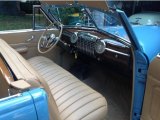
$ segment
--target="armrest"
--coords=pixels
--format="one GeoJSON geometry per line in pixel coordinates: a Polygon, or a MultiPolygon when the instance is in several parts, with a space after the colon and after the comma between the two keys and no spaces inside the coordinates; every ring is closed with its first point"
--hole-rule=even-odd
{"type": "Polygon", "coordinates": [[[25,81],[23,80],[17,80],[19,81],[11,82],[10,84],[11,86],[17,89],[21,90],[25,90],[31,87],[31,85],[25,81]]]}

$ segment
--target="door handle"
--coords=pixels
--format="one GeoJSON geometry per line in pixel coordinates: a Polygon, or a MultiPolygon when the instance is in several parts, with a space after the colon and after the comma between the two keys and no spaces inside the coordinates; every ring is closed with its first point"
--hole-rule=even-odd
{"type": "Polygon", "coordinates": [[[29,42],[33,40],[35,38],[33,34],[31,37],[32,38],[30,38],[25,41],[29,42]]]}

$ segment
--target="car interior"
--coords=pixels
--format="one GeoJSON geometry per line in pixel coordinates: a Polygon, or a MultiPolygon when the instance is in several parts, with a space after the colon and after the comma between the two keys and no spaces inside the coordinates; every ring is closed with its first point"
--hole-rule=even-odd
{"type": "Polygon", "coordinates": [[[0,82],[4,82],[2,87],[0,85],[0,98],[7,97],[32,88],[41,87],[45,89],[48,95],[48,100],[50,116],[50,119],[64,119],[68,120],[75,119],[86,119],[99,120],[103,119],[112,120],[126,120],[130,119],[132,104],[132,88],[133,82],[132,78],[133,60],[131,48],[115,39],[114,37],[96,30],[81,28],[64,28],[60,30],[55,28],[50,30],[24,30],[8,32],[0,32],[0,54],[1,52],[0,61],[1,69],[0,76],[2,77],[0,82]],[[44,42],[44,37],[49,33],[50,38],[54,37],[53,34],[60,37],[62,39],[55,39],[59,42],[54,42],[53,48],[44,42]],[[101,47],[105,45],[105,49],[98,49],[99,43],[101,47]],[[78,37],[76,40],[75,36],[75,32],[78,37]],[[97,44],[97,49],[94,49],[97,44]],[[45,54],[42,53],[46,50],[45,54]],[[47,51],[49,47],[50,51],[47,51]],[[42,46],[42,50],[40,50],[42,46]]]}
{"type": "MultiPolygon", "coordinates": [[[[138,25],[129,25],[129,19],[124,15],[130,15],[141,11],[147,13],[148,10],[155,11],[159,11],[158,2],[134,1],[123,1],[110,1],[114,8],[108,7],[105,1],[75,1],[73,4],[73,1],[59,1],[43,1],[43,0],[33,7],[33,15],[31,12],[24,17],[18,16],[23,19],[19,21],[13,17],[16,22],[14,28],[19,30],[7,30],[12,28],[12,20],[9,22],[3,19],[7,25],[1,23],[4,31],[0,31],[0,115],[0,119],[19,119],[15,117],[21,117],[20,120],[30,118],[44,120],[50,118],[50,120],[77,120],[81,119],[90,120],[149,120],[160,120],[160,78],[159,74],[160,68],[160,49],[158,31],[158,24],[143,26],[142,24],[138,25]],[[27,24],[26,29],[19,28],[19,23],[25,19],[27,24]],[[43,93],[40,95],[42,104],[39,104],[35,97],[38,93],[43,93]],[[30,100],[24,101],[26,93],[30,100]],[[123,11],[114,9],[116,6],[123,9],[123,11]],[[142,32],[134,28],[140,28],[142,32]],[[28,106],[32,106],[29,111],[28,106]],[[33,112],[29,112],[31,109],[33,112]],[[34,114],[33,116],[29,113],[34,114]]],[[[19,3],[13,5],[7,1],[5,8],[8,13],[17,11],[21,15],[25,15],[19,8],[19,3]],[[11,5],[17,7],[16,10],[10,9],[8,12],[6,8],[11,5]]],[[[158,16],[158,12],[149,12],[148,19],[152,18],[156,21],[156,18],[150,16],[158,16]]],[[[142,12],[139,17],[146,18],[142,12]]],[[[34,3],[30,3],[31,9],[34,3]]],[[[5,4],[0,4],[3,8],[5,4]]]]}
{"type": "MultiPolygon", "coordinates": [[[[7,65],[14,74],[11,78],[15,80],[24,78],[26,81],[30,79],[34,80],[34,78],[26,78],[26,75],[22,77],[18,76],[17,72],[22,74],[26,74],[22,67],[30,67],[27,72],[31,71],[32,68],[34,72],[36,71],[39,77],[38,81],[43,78],[47,82],[42,85],[47,91],[49,93],[53,95],[59,110],[56,112],[61,111],[63,114],[63,107],[67,108],[67,105],[73,104],[71,100],[64,103],[69,97],[74,96],[73,99],[79,99],[75,105],[70,107],[70,109],[75,109],[81,107],[78,105],[84,104],[85,101],[86,106],[78,112],[82,112],[87,109],[93,110],[96,108],[88,108],[87,106],[88,103],[95,105],[95,101],[97,106],[95,106],[101,114],[97,116],[98,113],[92,113],[99,118],[105,116],[107,110],[107,118],[115,120],[118,118],[120,120],[129,119],[130,115],[131,104],[132,96],[132,60],[131,58],[127,61],[115,59],[116,54],[110,53],[114,59],[110,58],[100,60],[82,52],[79,52],[77,56],[75,53],[71,53],[65,45],[59,44],[48,53],[44,54],[40,54],[37,49],[38,38],[42,33],[42,31],[36,31],[28,32],[24,32],[10,33],[1,35],[2,40],[0,45],[1,47],[1,53],[2,55],[1,62],[2,65],[5,60],[7,65]],[[35,35],[34,40],[27,42],[28,36],[32,36],[30,35],[35,35]],[[15,51],[17,51],[25,58],[23,58],[15,51]],[[105,99],[101,96],[104,95],[105,99]],[[13,70],[13,68],[19,70],[13,70]],[[23,61],[25,63],[20,63],[23,61]],[[107,99],[107,104],[105,103],[107,99]]],[[[5,82],[6,86],[1,87],[3,93],[1,93],[1,98],[8,95],[8,89],[9,87],[5,82]]],[[[51,115],[52,117],[58,115],[53,108],[50,108],[51,115]]],[[[68,116],[67,112],[72,112],[69,110],[64,111],[64,118],[68,116]]],[[[37,87],[36,83],[28,82],[33,86],[37,87]]],[[[100,33],[91,31],[92,34],[98,34],[100,33]]],[[[57,30],[51,32],[56,34],[57,30]]],[[[73,32],[73,29],[68,29],[73,32]]],[[[52,97],[52,102],[54,101],[52,97]]],[[[63,36],[61,37],[68,38],[63,36]]]]}

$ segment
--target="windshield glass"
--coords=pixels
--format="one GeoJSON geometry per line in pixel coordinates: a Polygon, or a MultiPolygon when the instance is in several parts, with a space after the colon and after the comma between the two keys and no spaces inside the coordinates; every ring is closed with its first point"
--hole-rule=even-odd
{"type": "Polygon", "coordinates": [[[61,21],[62,24],[68,26],[80,26],[91,27],[95,27],[95,26],[91,20],[88,16],[86,12],[85,12],[83,8],[79,7],[55,7],[57,8],[52,8],[51,12],[52,14],[52,15],[56,16],[57,20],[58,18],[60,22],[61,21]]]}
{"type": "Polygon", "coordinates": [[[114,35],[122,38],[128,41],[129,41],[129,39],[123,26],[121,23],[121,22],[117,13],[115,12],[117,11],[107,12],[103,12],[97,9],[86,8],[78,6],[71,6],[57,7],[51,6],[50,9],[50,13],[64,25],[66,26],[64,27],[70,26],[95,28],[97,28],[106,32],[110,33],[114,35]]]}
{"type": "Polygon", "coordinates": [[[94,20],[97,27],[102,30],[108,32],[124,39],[128,41],[130,41],[128,36],[126,32],[124,27],[123,26],[118,14],[117,13],[116,11],[103,12],[95,9],[89,9],[91,15],[93,19],[94,20]]]}

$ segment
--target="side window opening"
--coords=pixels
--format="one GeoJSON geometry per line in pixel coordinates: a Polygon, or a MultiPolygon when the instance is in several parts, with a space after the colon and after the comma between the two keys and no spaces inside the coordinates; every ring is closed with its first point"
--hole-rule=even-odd
{"type": "Polygon", "coordinates": [[[35,1],[27,1],[23,2],[21,1],[0,1],[0,31],[8,30],[12,30],[27,29],[32,29],[32,6],[36,4],[39,4],[39,2],[35,1]]]}
{"type": "Polygon", "coordinates": [[[51,22],[48,18],[47,20],[47,16],[45,16],[45,15],[42,10],[41,10],[39,6],[35,5],[37,6],[34,6],[33,11],[33,28],[34,30],[39,29],[44,29],[51,24],[51,22]]]}

